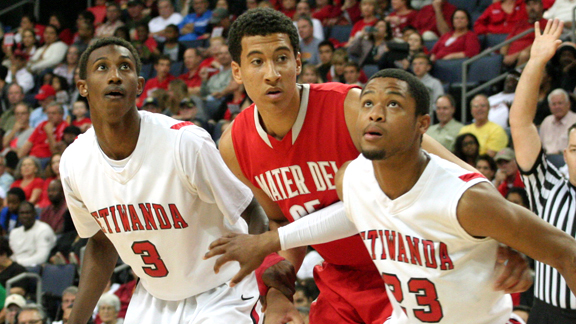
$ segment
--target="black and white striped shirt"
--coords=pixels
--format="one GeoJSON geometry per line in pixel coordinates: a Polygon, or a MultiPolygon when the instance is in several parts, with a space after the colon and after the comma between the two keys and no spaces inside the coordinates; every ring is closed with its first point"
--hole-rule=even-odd
{"type": "MultiPolygon", "coordinates": [[[[554,165],[546,160],[546,155],[541,151],[531,171],[521,173],[529,198],[532,211],[550,224],[576,238],[576,189],[559,171],[554,165]]],[[[556,269],[541,262],[536,262],[536,274],[534,288],[535,297],[551,305],[567,309],[576,309],[576,296],[570,292],[568,285],[556,269]]]]}

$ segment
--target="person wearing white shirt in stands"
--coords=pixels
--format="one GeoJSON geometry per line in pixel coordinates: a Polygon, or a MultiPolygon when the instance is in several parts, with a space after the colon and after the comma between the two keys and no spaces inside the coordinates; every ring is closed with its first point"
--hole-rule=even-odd
{"type": "Polygon", "coordinates": [[[12,259],[22,265],[27,266],[39,265],[47,261],[50,252],[56,242],[56,237],[51,227],[45,223],[36,219],[36,212],[33,204],[27,201],[20,203],[19,212],[19,220],[22,226],[16,228],[10,232],[9,239],[10,246],[13,251],[12,259]]]}
{"type": "Polygon", "coordinates": [[[148,23],[150,34],[159,41],[165,41],[164,31],[167,26],[171,24],[178,25],[182,21],[183,17],[178,13],[174,13],[174,8],[170,0],[159,0],[158,3],[159,16],[153,19],[148,23]]]}

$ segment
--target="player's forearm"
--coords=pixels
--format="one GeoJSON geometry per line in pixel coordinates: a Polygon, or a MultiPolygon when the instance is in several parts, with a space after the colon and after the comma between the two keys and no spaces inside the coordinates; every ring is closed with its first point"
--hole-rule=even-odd
{"type": "MultiPolygon", "coordinates": [[[[306,247],[300,247],[288,250],[280,251],[281,249],[279,243],[280,242],[278,237],[277,230],[282,226],[288,224],[288,221],[282,222],[278,222],[270,218],[269,226],[270,228],[270,232],[274,233],[274,240],[278,239],[278,246],[270,244],[269,246],[277,246],[273,249],[279,252],[277,253],[290,262],[294,267],[296,273],[301,265],[306,254],[306,247]]],[[[267,236],[271,234],[267,234],[267,236]]],[[[272,253],[272,251],[269,252],[272,253]]]]}
{"type": "Polygon", "coordinates": [[[248,224],[250,234],[257,234],[264,233],[268,228],[268,218],[265,213],[262,207],[258,203],[254,198],[250,204],[242,214],[242,216],[248,224]]]}
{"type": "Polygon", "coordinates": [[[102,232],[99,232],[88,241],[82,267],[82,273],[80,278],[79,289],[68,324],[83,324],[87,323],[106,285],[112,274],[118,258],[118,255],[115,249],[102,232]]]}

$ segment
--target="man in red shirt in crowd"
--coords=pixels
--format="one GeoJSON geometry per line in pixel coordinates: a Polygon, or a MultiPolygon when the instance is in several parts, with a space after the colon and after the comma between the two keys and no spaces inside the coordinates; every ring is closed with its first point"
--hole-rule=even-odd
{"type": "Polygon", "coordinates": [[[490,5],[474,23],[474,32],[479,35],[482,34],[507,34],[511,32],[516,25],[528,19],[527,13],[525,7],[524,0],[505,0],[496,2],[490,5]]]}
{"type": "Polygon", "coordinates": [[[188,71],[178,77],[185,82],[187,86],[189,95],[199,95],[202,79],[199,74],[200,68],[200,64],[202,61],[202,56],[197,48],[188,48],[184,53],[184,64],[187,70],[188,71]]]}
{"type": "Polygon", "coordinates": [[[525,186],[521,178],[515,158],[515,152],[510,148],[504,148],[495,155],[495,161],[498,167],[498,172],[496,177],[497,181],[503,181],[499,184],[497,184],[497,188],[500,193],[506,198],[509,188],[516,187],[524,188],[525,186]]]}
{"type": "Polygon", "coordinates": [[[152,91],[159,89],[163,89],[167,90],[170,82],[176,78],[170,74],[171,60],[167,55],[161,55],[154,64],[154,68],[157,73],[156,77],[148,80],[145,85],[144,89],[137,102],[137,106],[141,107],[144,101],[147,97],[151,95],[152,91]]]}
{"type": "MultiPolygon", "coordinates": [[[[531,46],[535,38],[534,33],[532,32],[508,45],[501,48],[500,53],[504,55],[503,63],[507,66],[520,66],[527,62],[529,58],[531,46]]],[[[547,20],[543,18],[543,6],[541,0],[526,0],[525,3],[528,19],[518,23],[506,39],[509,39],[533,27],[535,22],[539,21],[542,30],[546,27],[547,20]]]]}
{"type": "Polygon", "coordinates": [[[424,40],[435,40],[452,29],[451,15],[456,11],[457,7],[449,3],[445,0],[433,0],[432,4],[424,6],[418,13],[417,18],[414,23],[414,27],[418,29],[424,40]]]}

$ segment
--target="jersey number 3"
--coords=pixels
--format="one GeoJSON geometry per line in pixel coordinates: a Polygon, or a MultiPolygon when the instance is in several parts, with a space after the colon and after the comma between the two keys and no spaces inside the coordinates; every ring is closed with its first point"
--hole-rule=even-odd
{"type": "MultiPolygon", "coordinates": [[[[440,321],[443,317],[443,313],[441,305],[438,299],[436,288],[432,282],[427,279],[419,278],[413,278],[408,281],[408,286],[409,292],[415,294],[418,305],[424,308],[413,310],[414,316],[424,323],[435,323],[440,321]]],[[[383,278],[388,288],[394,296],[398,303],[402,303],[404,297],[400,281],[396,275],[383,273],[383,278]]]]}
{"type": "Polygon", "coordinates": [[[132,244],[132,249],[134,253],[140,255],[144,264],[145,264],[150,266],[143,266],[142,268],[144,272],[148,275],[152,277],[158,278],[167,276],[169,272],[165,264],[160,257],[156,248],[154,244],[149,241],[137,241],[132,244]]]}

